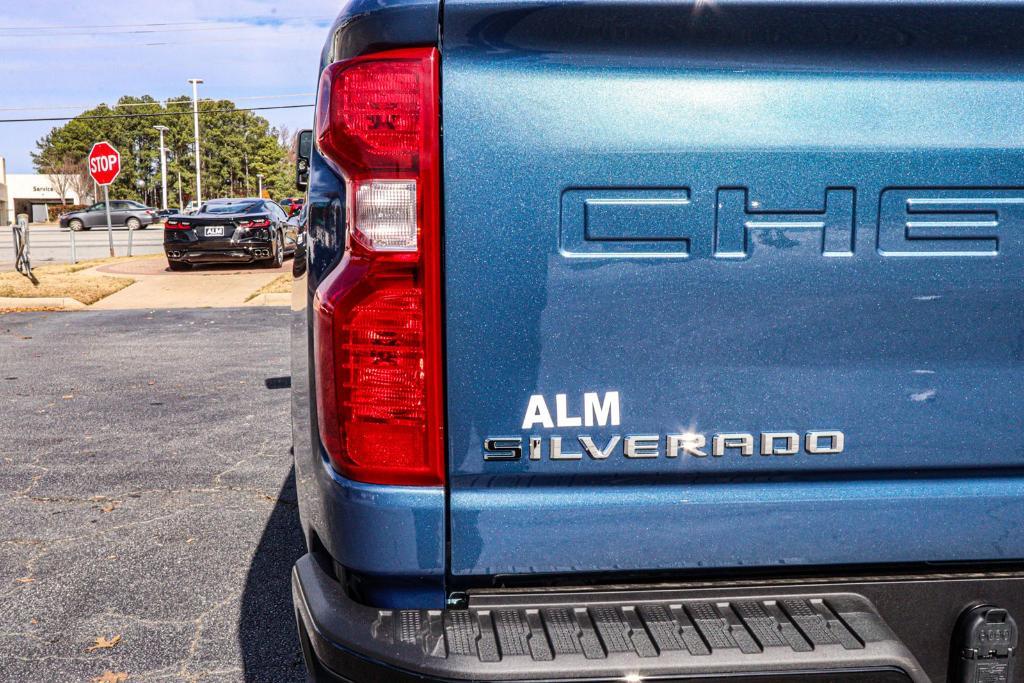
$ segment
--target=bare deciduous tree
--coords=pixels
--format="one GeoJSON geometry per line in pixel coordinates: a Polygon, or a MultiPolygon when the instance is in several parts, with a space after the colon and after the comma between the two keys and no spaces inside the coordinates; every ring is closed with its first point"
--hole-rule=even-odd
{"type": "Polygon", "coordinates": [[[295,164],[297,157],[297,139],[287,126],[283,125],[276,129],[276,131],[279,143],[283,149],[287,150],[288,164],[295,164]]]}
{"type": "Polygon", "coordinates": [[[68,190],[72,188],[76,169],[77,163],[73,158],[68,155],[64,155],[54,159],[47,159],[43,165],[42,170],[46,175],[53,185],[60,198],[62,205],[67,205],[67,196],[68,190]]]}
{"type": "Polygon", "coordinates": [[[71,175],[71,189],[79,197],[79,202],[85,204],[96,200],[94,193],[94,184],[88,170],[88,164],[87,160],[83,159],[75,165],[74,170],[71,175]],[[89,197],[91,201],[87,202],[85,197],[89,197]]]}

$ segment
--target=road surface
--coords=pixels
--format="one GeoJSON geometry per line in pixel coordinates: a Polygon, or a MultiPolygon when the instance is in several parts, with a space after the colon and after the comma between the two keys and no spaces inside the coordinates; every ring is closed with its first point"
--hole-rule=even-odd
{"type": "MultiPolygon", "coordinates": [[[[70,249],[71,231],[61,230],[55,225],[30,225],[30,256],[34,266],[49,263],[67,263],[71,261],[70,249]]],[[[107,231],[105,227],[75,233],[77,259],[82,260],[109,256],[107,231]]],[[[134,255],[162,253],[163,230],[161,225],[153,225],[144,230],[135,231],[132,237],[134,255]]],[[[0,266],[10,266],[14,260],[13,243],[11,226],[0,228],[0,266]]],[[[126,256],[129,232],[124,226],[114,226],[113,231],[116,255],[126,256]]]]}
{"type": "Polygon", "coordinates": [[[289,568],[305,550],[298,521],[290,454],[287,311],[278,308],[0,314],[0,403],[6,407],[0,428],[0,679],[7,681],[89,681],[107,671],[128,673],[128,681],[262,681],[280,683],[304,680],[290,597],[289,568]],[[108,644],[120,635],[114,647],[90,649],[101,636],[108,644]]]}

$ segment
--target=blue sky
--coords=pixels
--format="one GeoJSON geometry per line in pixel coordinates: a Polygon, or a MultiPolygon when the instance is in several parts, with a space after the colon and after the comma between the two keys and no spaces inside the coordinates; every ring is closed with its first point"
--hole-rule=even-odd
{"type": "MultiPolygon", "coordinates": [[[[265,106],[311,102],[316,86],[319,53],[330,25],[345,0],[88,0],[0,0],[0,119],[74,115],[101,102],[113,103],[120,95],[151,95],[160,99],[190,93],[187,78],[202,77],[201,97],[236,99],[239,106],[265,106]]],[[[0,123],[0,155],[7,159],[8,173],[34,172],[29,155],[37,140],[59,123],[27,123],[0,123]]],[[[310,126],[312,109],[295,109],[260,112],[274,125],[286,125],[292,129],[310,126]]]]}

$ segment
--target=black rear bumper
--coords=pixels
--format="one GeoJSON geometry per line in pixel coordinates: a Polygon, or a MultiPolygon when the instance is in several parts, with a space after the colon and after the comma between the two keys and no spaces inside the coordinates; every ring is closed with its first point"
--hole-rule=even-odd
{"type": "Polygon", "coordinates": [[[248,263],[268,259],[273,257],[275,246],[273,242],[269,241],[250,241],[235,247],[225,248],[203,248],[201,243],[194,243],[183,245],[175,245],[165,244],[165,254],[169,260],[192,264],[209,263],[248,263]]]}
{"type": "Polygon", "coordinates": [[[298,562],[293,571],[293,597],[307,665],[315,680],[370,681],[555,681],[691,680],[712,681],[869,681],[873,683],[922,682],[929,680],[909,649],[899,640],[867,598],[855,592],[800,591],[772,596],[768,591],[741,596],[696,595],[686,590],[596,591],[487,594],[471,598],[468,609],[436,610],[388,610],[359,605],[349,598],[340,584],[309,554],[298,562]]]}

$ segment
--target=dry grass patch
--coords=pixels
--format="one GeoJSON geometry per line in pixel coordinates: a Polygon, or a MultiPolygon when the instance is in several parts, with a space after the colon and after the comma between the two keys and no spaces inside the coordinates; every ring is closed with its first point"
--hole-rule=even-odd
{"type": "Polygon", "coordinates": [[[245,301],[249,301],[259,296],[265,294],[272,294],[281,293],[290,294],[292,290],[293,275],[286,273],[278,276],[273,280],[249,296],[245,301]]]}
{"type": "Polygon", "coordinates": [[[32,269],[40,284],[35,285],[27,278],[16,272],[0,273],[0,297],[25,297],[29,298],[52,297],[69,297],[77,300],[86,305],[94,303],[132,284],[134,280],[130,278],[81,273],[81,271],[106,263],[125,260],[125,257],[85,260],[76,264],[48,265],[32,269]]]}

